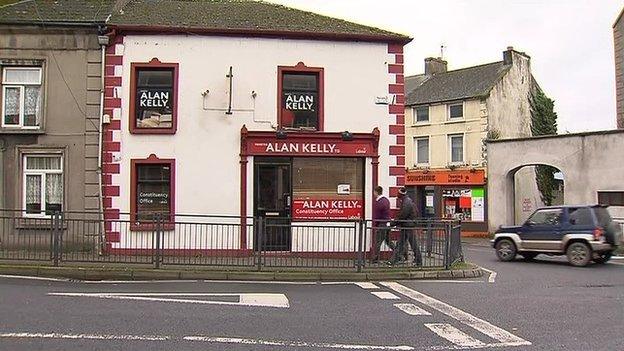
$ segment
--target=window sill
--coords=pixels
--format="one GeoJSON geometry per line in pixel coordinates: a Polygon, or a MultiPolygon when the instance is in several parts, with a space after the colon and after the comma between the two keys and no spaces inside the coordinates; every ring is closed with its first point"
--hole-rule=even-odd
{"type": "Polygon", "coordinates": [[[130,131],[131,134],[137,134],[158,135],[171,135],[176,134],[176,129],[174,128],[161,129],[155,128],[150,129],[146,128],[147,129],[135,128],[131,128],[130,131]]]}
{"type": "Polygon", "coordinates": [[[37,135],[45,134],[44,130],[40,128],[35,129],[13,128],[2,127],[1,129],[0,127],[0,134],[39,134],[37,135]]]}
{"type": "Polygon", "coordinates": [[[450,119],[445,121],[444,124],[451,124],[467,122],[465,118],[459,118],[457,119],[450,119]]]}
{"type": "Polygon", "coordinates": [[[433,124],[429,121],[425,121],[427,122],[422,121],[424,122],[417,122],[412,124],[411,127],[419,127],[426,126],[430,126],[433,124]]]}

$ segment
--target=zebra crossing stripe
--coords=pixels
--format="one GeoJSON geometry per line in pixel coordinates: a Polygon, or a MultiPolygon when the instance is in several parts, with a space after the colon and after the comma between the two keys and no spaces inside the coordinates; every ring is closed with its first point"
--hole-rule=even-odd
{"type": "Polygon", "coordinates": [[[485,347],[486,344],[468,335],[456,328],[449,324],[443,323],[426,323],[425,326],[439,336],[460,347],[473,348],[478,348],[485,347]]]}

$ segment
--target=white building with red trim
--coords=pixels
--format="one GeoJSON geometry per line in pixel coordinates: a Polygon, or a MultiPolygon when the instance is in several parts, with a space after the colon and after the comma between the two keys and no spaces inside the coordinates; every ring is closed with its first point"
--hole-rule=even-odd
{"type": "MultiPolygon", "coordinates": [[[[399,188],[405,183],[403,45],[412,40],[403,35],[268,3],[251,1],[226,1],[196,2],[164,1],[131,1],[113,14],[108,22],[111,40],[105,57],[105,113],[111,118],[105,126],[103,154],[103,188],[108,250],[142,249],[151,246],[152,217],[154,213],[165,213],[166,222],[184,220],[179,214],[208,214],[242,217],[239,228],[221,236],[218,242],[173,239],[178,234],[175,226],[165,223],[165,241],[171,240],[170,249],[224,250],[253,250],[252,233],[245,231],[246,217],[281,218],[289,222],[305,223],[312,220],[339,223],[349,219],[370,219],[372,214],[373,188],[379,184],[388,192],[393,206],[399,188]],[[129,213],[129,231],[110,223],[124,218],[129,213]],[[218,14],[227,10],[227,18],[218,14]]],[[[276,236],[268,245],[279,251],[310,251],[307,238],[293,230],[276,236]]],[[[346,240],[344,247],[338,245],[335,251],[347,250],[352,241],[346,240]]]]}

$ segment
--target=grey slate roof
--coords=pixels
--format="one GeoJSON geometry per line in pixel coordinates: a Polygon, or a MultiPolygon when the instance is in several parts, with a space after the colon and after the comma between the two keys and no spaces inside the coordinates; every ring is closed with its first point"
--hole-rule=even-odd
{"type": "Polygon", "coordinates": [[[407,43],[411,40],[408,36],[327,16],[262,1],[249,0],[79,0],[25,0],[12,4],[0,6],[0,23],[44,23],[48,24],[57,23],[80,24],[99,23],[130,29],[197,31],[219,33],[250,34],[328,38],[407,43]]]}
{"type": "Polygon", "coordinates": [[[511,65],[505,65],[502,61],[455,70],[429,76],[421,75],[406,77],[405,85],[406,91],[406,105],[414,105],[465,99],[486,96],[494,86],[503,76],[510,69],[511,65]]]}
{"type": "Polygon", "coordinates": [[[1,6],[0,7],[0,23],[9,24],[21,24],[38,23],[53,24],[57,23],[78,24],[87,24],[103,23],[110,13],[114,0],[24,0],[1,6]]]}

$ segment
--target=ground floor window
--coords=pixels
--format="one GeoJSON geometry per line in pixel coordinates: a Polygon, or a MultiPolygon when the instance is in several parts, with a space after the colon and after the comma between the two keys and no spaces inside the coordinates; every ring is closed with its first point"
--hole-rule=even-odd
{"type": "Polygon", "coordinates": [[[446,188],[442,190],[442,195],[443,217],[450,219],[456,219],[464,221],[485,221],[484,187],[476,187],[474,188],[446,188]]]}
{"type": "Polygon", "coordinates": [[[25,214],[28,216],[49,216],[55,212],[63,210],[63,173],[62,156],[58,155],[23,155],[23,201],[25,214]]]}
{"type": "Polygon", "coordinates": [[[174,216],[174,186],[175,164],[173,160],[165,160],[152,157],[146,160],[132,160],[132,165],[131,212],[135,219],[135,224],[141,224],[153,221],[154,217],[158,214],[163,215],[165,220],[169,221],[174,216]]]}

